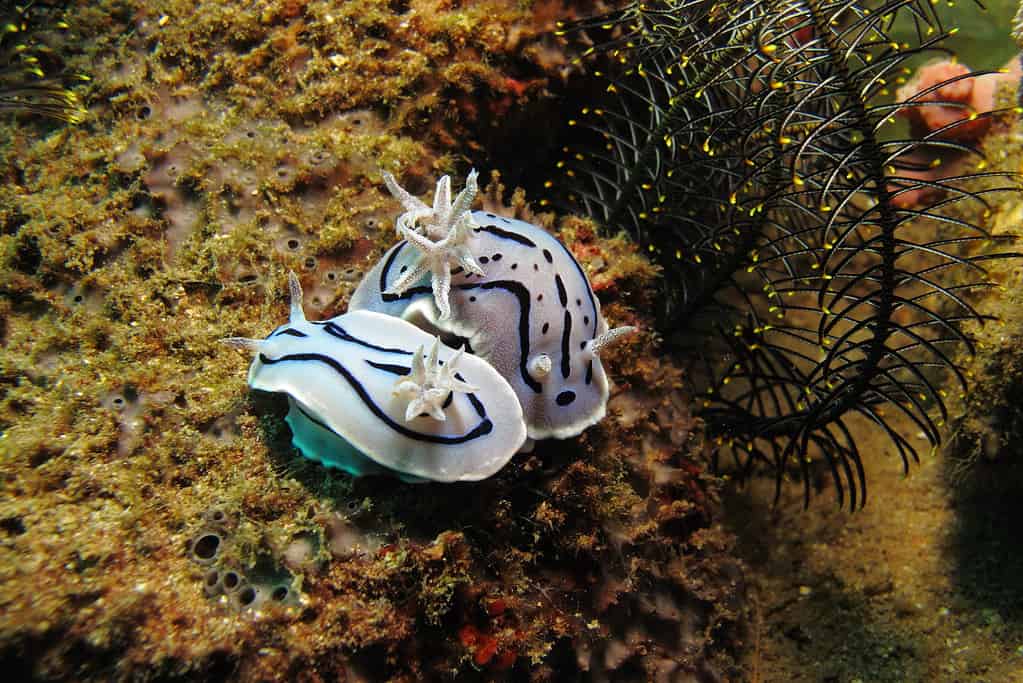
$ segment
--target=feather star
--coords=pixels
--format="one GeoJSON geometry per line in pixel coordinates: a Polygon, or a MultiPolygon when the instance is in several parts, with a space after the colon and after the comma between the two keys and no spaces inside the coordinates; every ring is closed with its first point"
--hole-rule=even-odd
{"type": "Polygon", "coordinates": [[[411,421],[424,413],[439,421],[446,420],[443,407],[451,392],[471,393],[479,390],[455,377],[456,371],[455,367],[463,352],[461,349],[441,367],[438,357],[440,340],[436,338],[428,357],[424,357],[424,346],[420,346],[413,356],[410,373],[399,379],[393,392],[395,396],[409,401],[404,420],[411,421]]]}
{"type": "Polygon", "coordinates": [[[452,265],[458,265],[467,273],[474,273],[482,277],[485,273],[477,262],[469,247],[475,225],[470,212],[470,207],[477,191],[477,172],[470,171],[465,187],[452,202],[450,177],[444,175],[437,184],[432,208],[399,186],[391,174],[383,172],[384,183],[406,210],[396,221],[397,231],[420,252],[410,268],[389,287],[386,293],[401,295],[429,272],[434,299],[442,319],[450,318],[451,311],[449,298],[452,278],[452,265]]]}

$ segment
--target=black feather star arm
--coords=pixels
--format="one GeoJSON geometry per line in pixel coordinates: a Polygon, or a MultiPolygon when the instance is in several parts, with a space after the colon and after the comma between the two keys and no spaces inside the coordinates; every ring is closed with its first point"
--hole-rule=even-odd
{"type": "Polygon", "coordinates": [[[800,475],[808,504],[815,461],[825,462],[833,476],[840,505],[863,506],[867,485],[851,423],[862,417],[888,436],[907,469],[919,449],[903,430],[922,433],[930,448],[940,443],[948,378],[966,385],[955,359],[962,348],[973,349],[962,323],[983,319],[971,302],[971,292],[989,286],[985,260],[1014,256],[983,228],[959,216],[984,214],[994,194],[1017,189],[1014,177],[986,170],[974,149],[956,139],[955,128],[977,118],[977,113],[923,136],[896,137],[888,132],[900,107],[966,106],[924,99],[940,85],[893,105],[888,91],[909,73],[906,61],[939,47],[948,34],[928,0],[849,1],[797,0],[738,2],[682,1],[632,4],[617,12],[562,28],[595,44],[586,55],[607,72],[607,102],[584,108],[573,124],[580,133],[550,185],[565,188],[566,204],[599,220],[608,231],[627,230],[663,265],[668,296],[662,318],[670,340],[696,358],[694,378],[704,384],[703,413],[716,444],[715,459],[729,459],[743,472],[760,460],[774,464],[779,494],[787,472],[800,475]],[[976,170],[948,178],[934,172],[934,165],[951,154],[971,155],[976,170]],[[896,43],[888,36],[892,23],[901,17],[916,25],[917,44],[896,43]],[[971,189],[986,176],[988,190],[971,189]]]}

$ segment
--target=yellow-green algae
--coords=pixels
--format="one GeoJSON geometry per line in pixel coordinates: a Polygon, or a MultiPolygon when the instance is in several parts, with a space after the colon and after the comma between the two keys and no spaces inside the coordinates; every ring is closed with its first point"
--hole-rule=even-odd
{"type": "Polygon", "coordinates": [[[400,170],[422,192],[442,172],[464,169],[482,111],[531,105],[548,77],[564,76],[557,46],[541,34],[564,8],[558,3],[478,2],[311,2],[271,0],[244,4],[214,2],[108,3],[72,7],[75,30],[90,38],[69,62],[93,73],[87,122],[47,133],[31,124],[5,124],[0,212],[0,454],[4,493],[0,501],[0,661],[15,676],[76,680],[160,678],[271,680],[420,680],[439,677],[505,677],[552,680],[579,674],[688,681],[692,676],[742,680],[733,652],[742,643],[743,573],[717,520],[717,482],[702,471],[699,422],[690,417],[680,369],[661,356],[649,311],[655,272],[625,239],[601,240],[585,220],[563,220],[561,234],[592,275],[613,324],[638,324],[646,332],[604,356],[617,383],[611,417],[575,441],[544,443],[491,480],[473,486],[407,486],[391,480],[352,480],[307,462],[291,449],[279,399],[250,396],[244,381],[248,359],[216,341],[234,335],[260,336],[286,318],[285,272],[300,271],[314,317],[339,314],[360,274],[393,238],[394,202],[380,189],[379,168],[400,170]],[[210,568],[289,586],[288,599],[246,607],[203,590],[210,568]],[[214,530],[222,539],[212,563],[196,560],[195,541],[214,530]]]}

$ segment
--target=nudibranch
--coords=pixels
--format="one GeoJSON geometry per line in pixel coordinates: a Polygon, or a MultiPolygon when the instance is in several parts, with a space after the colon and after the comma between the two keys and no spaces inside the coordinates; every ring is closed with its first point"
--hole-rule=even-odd
{"type": "Polygon", "coordinates": [[[296,275],[289,275],[291,294],[290,320],[263,340],[232,338],[225,342],[257,352],[248,374],[248,384],[254,389],[288,395],[289,411],[286,420],[292,431],[294,445],[308,458],[357,476],[390,472],[407,481],[477,481],[495,474],[526,442],[526,429],[518,399],[509,384],[486,360],[449,348],[434,336],[397,317],[369,311],[355,311],[324,321],[307,321],[302,308],[302,292],[296,275]]]}
{"type": "Polygon", "coordinates": [[[489,362],[507,380],[520,400],[530,439],[573,437],[604,417],[610,388],[598,354],[605,345],[635,328],[628,327],[609,329],[583,268],[560,241],[539,227],[523,221],[469,209],[476,190],[476,173],[470,173],[466,187],[451,204],[450,182],[446,175],[438,184],[432,209],[399,187],[391,176],[384,174],[386,184],[407,210],[396,222],[403,237],[364,278],[353,295],[348,310],[367,310],[402,318],[431,333],[463,341],[471,353],[489,362]],[[448,264],[461,264],[449,271],[448,264]]]}

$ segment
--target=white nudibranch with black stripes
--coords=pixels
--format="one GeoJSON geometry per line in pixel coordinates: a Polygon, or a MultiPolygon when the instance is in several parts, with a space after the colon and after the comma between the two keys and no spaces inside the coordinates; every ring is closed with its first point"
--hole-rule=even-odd
{"type": "Polygon", "coordinates": [[[252,389],[287,394],[293,442],[307,458],[355,475],[392,473],[406,481],[475,481],[491,476],[532,440],[573,437],[604,417],[610,387],[599,357],[602,348],[635,328],[609,328],[583,269],[563,243],[536,225],[469,209],[476,193],[476,173],[471,172],[464,189],[452,201],[450,180],[446,175],[437,184],[432,208],[407,192],[386,172],[384,182],[405,208],[395,226],[404,239],[387,252],[356,289],[347,313],[326,321],[307,321],[302,310],[302,291],[295,273],[290,273],[291,320],[262,340],[231,338],[225,342],[256,352],[247,380],[252,389]]]}
{"type": "Polygon", "coordinates": [[[564,244],[538,226],[521,221],[469,209],[476,191],[476,173],[471,172],[464,189],[452,203],[449,177],[445,176],[438,182],[432,209],[399,187],[391,175],[384,173],[385,183],[407,210],[395,222],[403,237],[364,278],[351,299],[349,310],[370,310],[403,318],[453,344],[464,343],[469,352],[491,363],[513,388],[521,404],[530,439],[574,437],[604,417],[610,388],[598,354],[606,344],[635,329],[629,326],[610,330],[583,269],[564,244]]]}
{"type": "Polygon", "coordinates": [[[256,352],[247,381],[253,389],[286,394],[290,405],[286,420],[293,434],[293,444],[308,458],[356,475],[391,473],[406,481],[477,481],[495,474],[522,446],[527,438],[521,408],[511,386],[483,359],[449,348],[434,336],[397,317],[366,311],[350,312],[325,321],[307,321],[302,310],[302,292],[295,273],[289,275],[291,294],[291,319],[264,339],[230,338],[224,342],[256,352]]]}

